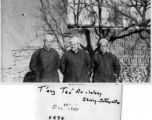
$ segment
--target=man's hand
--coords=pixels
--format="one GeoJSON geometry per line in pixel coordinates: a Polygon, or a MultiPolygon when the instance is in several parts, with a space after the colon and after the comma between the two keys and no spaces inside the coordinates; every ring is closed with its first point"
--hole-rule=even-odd
{"type": "Polygon", "coordinates": [[[117,80],[117,74],[114,73],[114,74],[117,80]]]}
{"type": "Polygon", "coordinates": [[[93,75],[94,74],[90,74],[89,78],[90,76],[90,81],[92,84],[93,77],[92,79],[93,75]]]}

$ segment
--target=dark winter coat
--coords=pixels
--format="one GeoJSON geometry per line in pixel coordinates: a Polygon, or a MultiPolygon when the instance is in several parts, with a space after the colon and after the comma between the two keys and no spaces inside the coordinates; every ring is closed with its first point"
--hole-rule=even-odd
{"type": "Polygon", "coordinates": [[[58,53],[55,49],[51,48],[50,50],[46,50],[45,48],[42,48],[33,53],[30,63],[29,68],[30,66],[31,71],[34,73],[36,80],[36,82],[59,82],[59,77],[58,70],[60,63],[60,58],[58,53]]]}
{"type": "Polygon", "coordinates": [[[65,52],[62,57],[61,59],[61,63],[60,68],[61,71],[64,76],[63,82],[90,82],[89,78],[89,74],[90,64],[91,62],[89,54],[83,50],[79,49],[77,53],[75,53],[70,50],[65,52]]]}
{"type": "Polygon", "coordinates": [[[35,77],[33,72],[29,71],[25,74],[23,81],[24,82],[35,82],[35,77]]]}
{"type": "Polygon", "coordinates": [[[93,58],[91,67],[92,69],[93,74],[94,72],[93,78],[93,82],[109,82],[111,83],[116,82],[116,76],[113,74],[116,74],[118,78],[120,71],[120,66],[118,58],[114,55],[108,52],[107,52],[104,54],[103,54],[99,52],[95,54],[93,58]]]}

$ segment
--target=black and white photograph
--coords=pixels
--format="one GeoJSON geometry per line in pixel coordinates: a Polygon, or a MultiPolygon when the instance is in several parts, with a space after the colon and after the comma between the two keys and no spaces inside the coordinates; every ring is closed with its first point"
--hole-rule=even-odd
{"type": "Polygon", "coordinates": [[[150,18],[151,0],[14,0],[1,0],[1,36],[2,40],[1,45],[2,50],[1,53],[1,82],[4,83],[8,82],[11,83],[70,83],[78,83],[151,83],[150,77],[151,67],[150,59],[151,60],[150,24],[151,22],[150,18]]]}
{"type": "Polygon", "coordinates": [[[151,74],[151,0],[1,0],[1,53],[0,96],[0,120],[152,120],[151,113],[152,98],[151,95],[152,91],[151,74]]]}

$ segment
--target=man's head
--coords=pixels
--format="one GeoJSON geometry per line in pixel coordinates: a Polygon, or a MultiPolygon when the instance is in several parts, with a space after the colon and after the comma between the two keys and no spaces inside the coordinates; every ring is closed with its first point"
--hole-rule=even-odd
{"type": "Polygon", "coordinates": [[[71,44],[71,49],[73,52],[77,52],[79,48],[80,41],[78,37],[74,37],[71,39],[70,46],[71,44]]]}
{"type": "Polygon", "coordinates": [[[105,39],[101,39],[100,42],[100,49],[102,52],[103,53],[107,52],[108,46],[108,41],[105,39]]]}
{"type": "Polygon", "coordinates": [[[46,36],[45,34],[44,41],[44,46],[49,49],[52,47],[52,42],[54,39],[54,37],[52,35],[48,34],[46,36]]]}

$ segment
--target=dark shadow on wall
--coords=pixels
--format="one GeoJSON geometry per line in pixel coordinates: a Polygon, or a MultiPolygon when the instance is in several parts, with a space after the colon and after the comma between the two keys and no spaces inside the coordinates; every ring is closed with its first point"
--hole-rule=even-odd
{"type": "Polygon", "coordinates": [[[86,47],[81,44],[80,46],[86,51],[88,52],[91,58],[93,57],[94,53],[94,51],[91,43],[90,32],[88,29],[84,29],[82,30],[84,33],[86,38],[87,46],[86,47]]]}

